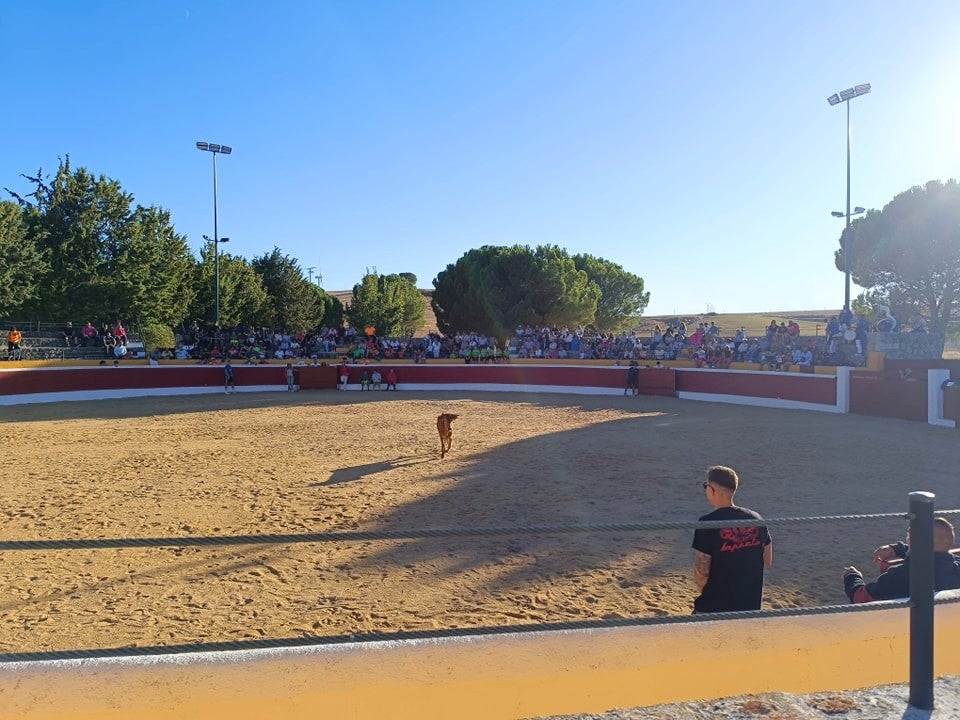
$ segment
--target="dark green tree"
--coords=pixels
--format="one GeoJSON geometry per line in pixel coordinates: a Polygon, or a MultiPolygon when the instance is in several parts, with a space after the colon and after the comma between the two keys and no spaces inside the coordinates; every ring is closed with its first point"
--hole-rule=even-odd
{"type": "Polygon", "coordinates": [[[843,254],[849,247],[851,275],[856,283],[889,298],[892,312],[902,323],[909,321],[911,315],[921,315],[928,319],[931,331],[945,333],[950,322],[957,319],[960,302],[960,186],[955,179],[947,182],[932,181],[899,194],[880,211],[873,210],[844,229],[835,258],[837,269],[845,267],[843,254]]]}
{"type": "Polygon", "coordinates": [[[270,324],[278,328],[284,328],[290,331],[315,331],[323,322],[324,308],[319,301],[313,285],[304,277],[301,269],[296,260],[282,253],[279,248],[275,247],[272,252],[256,258],[252,261],[252,266],[260,276],[269,300],[270,324]]]}
{"type": "MultiPolygon", "coordinates": [[[[233,327],[243,324],[262,326],[272,325],[270,302],[259,275],[244,258],[221,253],[219,261],[220,275],[220,303],[221,327],[233,327]]],[[[204,320],[212,324],[214,320],[215,294],[215,262],[212,248],[207,244],[201,250],[201,260],[195,271],[195,285],[197,293],[189,315],[191,319],[204,320]]]]}
{"type": "Polygon", "coordinates": [[[361,329],[371,325],[375,327],[378,335],[389,337],[410,337],[423,327],[426,305],[424,296],[411,279],[398,274],[380,275],[375,272],[368,272],[358,284],[354,286],[352,302],[347,312],[348,319],[354,327],[361,329]]]}
{"type": "MultiPolygon", "coordinates": [[[[440,331],[445,334],[451,335],[461,330],[481,332],[492,336],[502,329],[502,322],[499,326],[495,321],[484,293],[484,283],[481,276],[483,271],[489,264],[496,248],[486,247],[468,250],[455,264],[449,264],[445,270],[440,272],[433,282],[434,290],[431,301],[440,331]]],[[[496,337],[506,337],[497,333],[496,337]]]]}
{"type": "Polygon", "coordinates": [[[29,301],[38,297],[41,279],[46,273],[46,263],[42,253],[38,250],[35,238],[31,237],[24,215],[30,211],[11,201],[0,201],[0,317],[10,317],[29,301]]]}
{"type": "Polygon", "coordinates": [[[445,333],[473,330],[500,338],[506,338],[518,324],[558,325],[587,324],[594,322],[600,292],[598,286],[590,281],[586,273],[578,269],[566,251],[555,246],[528,247],[516,245],[511,247],[488,246],[470,251],[440,274],[434,282],[433,306],[441,329],[445,333]]]}
{"type": "Polygon", "coordinates": [[[189,282],[190,269],[194,261],[183,237],[175,234],[167,211],[156,208],[132,207],[133,197],[122,190],[119,183],[104,176],[96,177],[84,168],[72,169],[68,158],[62,161],[53,179],[48,182],[41,172],[27,179],[35,189],[24,198],[14,195],[24,205],[29,228],[49,262],[38,299],[30,304],[36,315],[43,320],[78,319],[102,319],[154,320],[174,325],[182,320],[192,292],[189,282]]]}
{"type": "Polygon", "coordinates": [[[344,307],[340,300],[334,296],[327,293],[319,286],[313,285],[313,289],[317,296],[317,300],[322,310],[322,318],[321,325],[328,327],[342,327],[344,319],[344,307]]]}
{"type": "Polygon", "coordinates": [[[157,323],[172,327],[179,325],[187,316],[196,293],[194,278],[196,262],[188,247],[184,237],[174,232],[169,212],[159,208],[137,206],[133,213],[126,250],[117,257],[113,293],[117,299],[117,316],[136,317],[141,323],[157,323]]]}
{"type": "Polygon", "coordinates": [[[579,254],[572,257],[576,267],[586,273],[589,280],[597,285],[600,292],[594,324],[597,329],[603,332],[626,330],[637,326],[639,319],[649,302],[650,292],[644,292],[644,282],[642,278],[625,270],[618,264],[586,254],[579,254]]]}

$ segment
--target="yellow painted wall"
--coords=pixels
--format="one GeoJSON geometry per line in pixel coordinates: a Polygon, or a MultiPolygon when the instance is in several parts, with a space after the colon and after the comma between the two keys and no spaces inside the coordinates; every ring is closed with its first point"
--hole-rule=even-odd
{"type": "MultiPolygon", "coordinates": [[[[908,610],[886,608],[868,612],[731,621],[713,621],[598,630],[511,634],[473,638],[348,645],[277,651],[250,651],[106,660],[0,664],[0,716],[6,720],[49,718],[79,720],[202,718],[206,719],[327,718],[358,720],[496,719],[604,711],[610,709],[772,691],[800,693],[853,688],[908,680],[908,610]]],[[[960,604],[937,606],[936,673],[960,675],[960,604]]]]}

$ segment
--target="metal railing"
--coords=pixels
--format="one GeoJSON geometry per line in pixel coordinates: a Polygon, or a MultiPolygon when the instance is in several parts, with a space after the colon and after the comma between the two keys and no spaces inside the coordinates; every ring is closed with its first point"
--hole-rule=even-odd
{"type": "MultiPolygon", "coordinates": [[[[909,493],[909,513],[895,513],[691,522],[657,521],[581,525],[565,524],[534,526],[354,531],[314,533],[217,536],[117,538],[0,541],[0,552],[21,551],[161,547],[217,546],[251,544],[280,544],[482,537],[617,533],[656,530],[696,529],[790,525],[818,522],[904,518],[909,519],[909,599],[870,604],[708,613],[690,616],[603,619],[432,631],[411,631],[330,637],[266,638],[250,640],[192,643],[183,645],[16,653],[0,653],[0,663],[48,660],[119,657],[193,652],[330,645],[339,642],[381,641],[553,630],[584,629],[769,617],[800,616],[904,607],[910,608],[909,666],[909,705],[920,710],[931,711],[934,704],[934,608],[935,604],[934,537],[935,494],[919,491],[909,493]]],[[[946,510],[940,515],[959,515],[960,510],[946,510]]],[[[956,602],[960,600],[948,599],[939,602],[956,602]]]]}

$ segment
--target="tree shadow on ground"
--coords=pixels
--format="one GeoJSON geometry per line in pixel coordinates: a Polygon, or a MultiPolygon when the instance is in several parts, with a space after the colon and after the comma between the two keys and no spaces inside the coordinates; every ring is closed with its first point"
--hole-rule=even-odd
{"type": "MultiPolygon", "coordinates": [[[[595,525],[662,520],[693,521],[710,510],[701,485],[706,465],[725,464],[737,468],[745,484],[737,500],[771,518],[819,515],[904,512],[907,490],[899,483],[876,483],[876,477],[890,474],[892,466],[911,469],[910,485],[938,492],[943,507],[957,506],[957,492],[932,460],[930,442],[934,440],[939,452],[960,458],[948,437],[917,423],[758,408],[741,408],[663,398],[641,398],[642,408],[633,416],[524,439],[464,458],[453,479],[440,467],[429,479],[446,485],[439,491],[397,507],[370,522],[365,529],[474,528],[479,525],[524,527],[562,524],[595,525]],[[840,480],[866,490],[854,503],[848,493],[843,507],[832,489],[840,480]],[[893,432],[913,437],[891,449],[881,444],[893,432]]],[[[696,592],[692,582],[691,530],[626,533],[622,531],[534,536],[527,535],[409,540],[386,547],[360,561],[370,567],[432,566],[442,575],[466,575],[485,567],[484,592],[511,595],[558,578],[575,579],[578,574],[599,570],[624,587],[651,583],[666,576],[696,592]]],[[[813,551],[827,578],[877,545],[856,530],[848,543],[837,544],[835,526],[819,540],[821,525],[813,524],[798,533],[773,530],[803,547],[778,546],[776,556],[787,562],[782,569],[776,566],[772,581],[795,585],[797,564],[809,563],[813,551]]],[[[586,409],[619,409],[633,398],[577,398],[586,409]]],[[[844,601],[832,583],[821,599],[824,604],[844,601]]],[[[459,437],[474,431],[467,416],[460,419],[459,437]]],[[[553,398],[531,397],[529,401],[554,406],[553,398]]]]}
{"type": "Polygon", "coordinates": [[[308,487],[320,487],[329,486],[356,481],[380,473],[395,469],[424,463],[431,460],[433,456],[425,455],[418,456],[403,456],[391,460],[338,469],[332,472],[326,481],[311,483],[308,487]]]}

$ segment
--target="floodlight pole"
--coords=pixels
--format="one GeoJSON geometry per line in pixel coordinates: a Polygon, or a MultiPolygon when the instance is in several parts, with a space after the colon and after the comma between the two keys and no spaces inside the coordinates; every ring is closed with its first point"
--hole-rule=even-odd
{"type": "MultiPolygon", "coordinates": [[[[850,243],[850,239],[848,231],[851,223],[851,156],[850,103],[849,100],[845,102],[846,108],[846,196],[845,219],[845,233],[847,237],[846,243],[850,243]]],[[[850,290],[851,280],[849,252],[849,248],[845,246],[843,254],[844,262],[845,284],[845,296],[844,309],[850,311],[850,290]]]]}
{"type": "MultiPolygon", "coordinates": [[[[851,222],[851,148],[850,101],[856,97],[871,92],[871,84],[861,84],[843,91],[828,98],[828,103],[833,106],[843,101],[846,105],[846,187],[845,232],[847,236],[846,243],[850,241],[848,230],[851,222]]],[[[843,252],[845,283],[845,295],[844,308],[848,313],[850,309],[850,292],[851,278],[849,248],[845,246],[843,252]]]]}
{"type": "Polygon", "coordinates": [[[197,142],[196,145],[199,150],[211,152],[213,156],[214,228],[213,240],[215,252],[215,326],[220,327],[220,300],[219,247],[220,240],[218,234],[218,195],[217,172],[217,154],[231,154],[233,148],[213,143],[197,142]]]}

